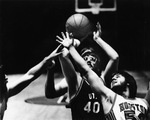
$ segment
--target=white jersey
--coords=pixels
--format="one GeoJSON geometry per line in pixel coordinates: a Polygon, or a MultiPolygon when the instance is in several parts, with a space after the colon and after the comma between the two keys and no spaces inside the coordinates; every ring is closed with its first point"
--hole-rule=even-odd
{"type": "Polygon", "coordinates": [[[115,98],[114,103],[109,113],[105,115],[106,119],[107,120],[146,120],[146,118],[149,108],[149,106],[146,100],[139,98],[131,99],[127,99],[121,96],[116,94],[115,98]]]}

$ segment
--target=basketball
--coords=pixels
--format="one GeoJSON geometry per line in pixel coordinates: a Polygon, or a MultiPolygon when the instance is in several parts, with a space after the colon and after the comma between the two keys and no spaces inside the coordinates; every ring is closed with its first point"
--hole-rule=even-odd
{"type": "Polygon", "coordinates": [[[73,34],[73,37],[78,39],[80,40],[86,36],[88,35],[88,34],[91,30],[91,25],[89,20],[85,15],[81,14],[74,14],[68,18],[66,22],[66,31],[73,34]]]}

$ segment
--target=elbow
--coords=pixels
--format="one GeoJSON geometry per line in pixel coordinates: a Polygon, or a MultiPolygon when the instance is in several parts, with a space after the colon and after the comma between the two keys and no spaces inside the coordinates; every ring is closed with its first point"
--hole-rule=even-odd
{"type": "Polygon", "coordinates": [[[47,98],[51,98],[51,95],[49,93],[45,92],[45,97],[47,98]]]}
{"type": "Polygon", "coordinates": [[[54,95],[49,93],[45,93],[45,97],[49,99],[52,99],[57,97],[55,96],[54,95]]]}
{"type": "Polygon", "coordinates": [[[112,57],[113,61],[119,61],[119,55],[117,53],[112,57]]]}
{"type": "Polygon", "coordinates": [[[115,58],[116,61],[119,61],[119,55],[117,54],[115,58]]]}
{"type": "Polygon", "coordinates": [[[55,91],[49,91],[45,90],[45,96],[46,98],[50,98],[51,99],[56,98],[56,96],[55,91]]]}

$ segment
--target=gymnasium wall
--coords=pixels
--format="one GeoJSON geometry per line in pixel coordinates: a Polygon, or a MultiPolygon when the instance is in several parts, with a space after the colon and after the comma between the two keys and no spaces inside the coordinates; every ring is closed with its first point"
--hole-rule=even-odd
{"type": "MultiPolygon", "coordinates": [[[[75,13],[74,6],[74,0],[1,0],[0,25],[0,35],[1,39],[0,44],[0,61],[5,67],[7,73],[23,73],[33,66],[39,62],[53,50],[59,44],[55,41],[56,35],[61,35],[60,32],[65,30],[65,22],[69,16],[75,13]]],[[[120,57],[120,69],[137,70],[150,70],[150,46],[150,17],[149,13],[150,7],[150,0],[117,0],[117,12],[102,12],[98,15],[94,15],[91,13],[85,13],[93,23],[100,22],[102,27],[102,38],[106,41],[119,53],[120,57]]],[[[56,67],[56,71],[60,71],[60,68],[58,60],[56,60],[57,64],[56,67]]]]}

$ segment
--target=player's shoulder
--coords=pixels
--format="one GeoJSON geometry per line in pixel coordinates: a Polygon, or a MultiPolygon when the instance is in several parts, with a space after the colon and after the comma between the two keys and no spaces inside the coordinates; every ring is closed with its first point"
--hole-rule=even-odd
{"type": "Polygon", "coordinates": [[[142,98],[136,98],[137,100],[142,102],[142,103],[146,104],[146,106],[150,107],[146,99],[142,98]]]}

